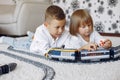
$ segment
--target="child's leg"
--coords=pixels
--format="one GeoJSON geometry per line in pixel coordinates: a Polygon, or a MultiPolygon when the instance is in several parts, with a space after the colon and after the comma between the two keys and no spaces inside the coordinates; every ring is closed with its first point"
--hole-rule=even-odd
{"type": "Polygon", "coordinates": [[[27,38],[23,39],[24,40],[19,40],[13,43],[16,44],[16,48],[27,49],[29,49],[33,38],[34,34],[33,32],[27,31],[27,36],[28,34],[27,38]]]}
{"type": "Polygon", "coordinates": [[[27,31],[27,34],[29,38],[33,38],[34,34],[33,32],[29,31],[27,31]]]}
{"type": "Polygon", "coordinates": [[[15,38],[2,36],[0,39],[1,39],[1,43],[4,43],[9,45],[14,46],[14,44],[15,38]]]}
{"type": "Polygon", "coordinates": [[[17,40],[16,38],[8,37],[3,36],[2,39],[2,43],[8,44],[9,45],[15,48],[24,49],[29,49],[31,42],[29,38],[24,39],[20,39],[19,41],[19,39],[17,40]]]}
{"type": "Polygon", "coordinates": [[[31,40],[30,42],[28,38],[24,40],[17,40],[14,42],[14,46],[15,48],[24,49],[29,49],[31,44],[31,40]]]}
{"type": "Polygon", "coordinates": [[[0,44],[1,43],[5,43],[14,47],[15,48],[25,49],[29,49],[31,44],[32,39],[34,35],[35,34],[31,32],[29,31],[27,32],[28,36],[26,39],[22,39],[18,40],[20,39],[17,40],[16,38],[9,37],[6,37],[4,36],[0,38],[0,42],[1,40],[0,44]]]}

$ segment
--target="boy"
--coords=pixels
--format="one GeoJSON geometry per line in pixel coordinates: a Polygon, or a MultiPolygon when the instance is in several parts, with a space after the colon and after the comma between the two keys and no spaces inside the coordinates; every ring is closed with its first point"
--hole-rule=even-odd
{"type": "Polygon", "coordinates": [[[64,43],[69,36],[69,33],[63,29],[66,27],[64,27],[66,23],[65,15],[63,11],[60,7],[53,5],[52,5],[48,7],[45,14],[45,20],[43,24],[37,28],[35,34],[34,33],[34,38],[31,44],[30,49],[33,52],[37,52],[41,54],[41,55],[45,55],[45,52],[46,54],[48,50],[53,47],[60,47],[64,45],[64,43]]]}

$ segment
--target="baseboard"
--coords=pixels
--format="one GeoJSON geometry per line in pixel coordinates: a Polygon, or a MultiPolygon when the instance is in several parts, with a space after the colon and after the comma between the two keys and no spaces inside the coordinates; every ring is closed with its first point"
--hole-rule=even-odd
{"type": "Polygon", "coordinates": [[[109,36],[116,37],[120,37],[120,33],[99,33],[103,36],[109,36]]]}

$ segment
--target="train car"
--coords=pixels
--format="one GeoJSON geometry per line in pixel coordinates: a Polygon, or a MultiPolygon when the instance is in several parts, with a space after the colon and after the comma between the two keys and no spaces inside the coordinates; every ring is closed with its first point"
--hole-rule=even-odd
{"type": "Polygon", "coordinates": [[[113,47],[110,49],[110,52],[111,56],[113,59],[118,58],[120,57],[120,44],[119,46],[113,47]]]}
{"type": "Polygon", "coordinates": [[[95,61],[100,61],[102,59],[110,59],[111,58],[110,51],[106,49],[100,48],[96,49],[98,50],[92,51],[83,50],[80,52],[81,54],[80,60],[82,61],[86,60],[95,61]]]}
{"type": "Polygon", "coordinates": [[[64,59],[69,60],[73,60],[73,61],[79,58],[77,58],[77,57],[79,53],[76,49],[69,49],[63,48],[65,49],[61,48],[53,48],[48,51],[49,58],[58,58],[60,60],[64,59]]]}
{"type": "Polygon", "coordinates": [[[92,51],[83,50],[79,52],[75,49],[71,49],[61,48],[53,48],[48,51],[49,58],[53,59],[54,58],[61,60],[65,59],[64,60],[80,61],[100,61],[109,60],[113,60],[117,58],[120,58],[120,46],[116,46],[118,47],[113,47],[110,49],[106,49],[100,48],[96,49],[98,50],[92,51]]]}
{"type": "Polygon", "coordinates": [[[90,51],[84,50],[80,52],[81,54],[80,60],[83,61],[89,60],[90,61],[99,61],[108,60],[112,60],[120,58],[120,44],[119,46],[113,47],[109,49],[99,48],[98,49],[94,51],[90,51]]]}

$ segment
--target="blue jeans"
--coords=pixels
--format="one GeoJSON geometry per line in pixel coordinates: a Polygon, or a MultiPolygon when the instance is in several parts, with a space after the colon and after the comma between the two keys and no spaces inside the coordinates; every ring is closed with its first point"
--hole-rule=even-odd
{"type": "Polygon", "coordinates": [[[26,35],[29,35],[24,39],[18,39],[10,37],[7,37],[3,36],[3,43],[5,43],[15,48],[24,49],[29,49],[32,41],[32,39],[34,35],[34,33],[32,32],[28,32],[30,33],[26,35]]]}
{"type": "Polygon", "coordinates": [[[4,37],[3,39],[3,43],[5,43],[12,46],[12,47],[16,48],[25,49],[29,49],[32,41],[32,40],[33,39],[28,37],[24,39],[20,39],[20,40],[15,38],[9,37],[4,37]]]}

